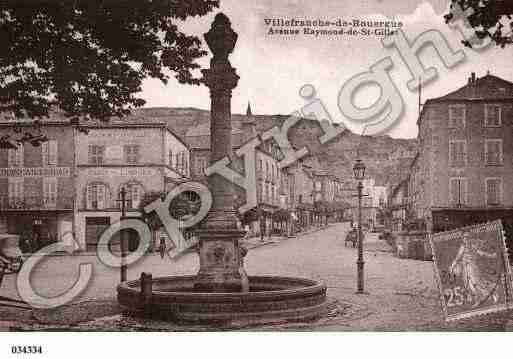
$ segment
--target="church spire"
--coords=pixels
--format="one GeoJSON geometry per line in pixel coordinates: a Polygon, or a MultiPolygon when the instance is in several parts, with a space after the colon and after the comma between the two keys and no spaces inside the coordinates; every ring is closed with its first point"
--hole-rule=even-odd
{"type": "Polygon", "coordinates": [[[248,103],[246,113],[247,116],[252,116],[252,112],[250,103],[248,100],[248,103]]]}

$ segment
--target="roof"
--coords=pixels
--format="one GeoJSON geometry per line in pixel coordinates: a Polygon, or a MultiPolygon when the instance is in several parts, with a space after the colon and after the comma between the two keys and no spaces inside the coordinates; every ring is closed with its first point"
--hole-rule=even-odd
{"type": "MultiPolygon", "coordinates": [[[[157,126],[162,127],[166,125],[165,122],[155,119],[139,116],[134,116],[130,115],[122,118],[116,117],[112,117],[107,121],[80,119],[80,125],[86,127],[105,127],[128,126],[150,126],[154,127],[157,126]]],[[[58,109],[54,109],[49,112],[49,117],[31,118],[14,118],[8,113],[0,113],[0,124],[12,125],[13,124],[30,124],[38,120],[42,125],[55,124],[71,124],[71,118],[66,116],[64,112],[58,109]]]]}
{"type": "MultiPolygon", "coordinates": [[[[81,119],[79,123],[79,127],[88,128],[104,129],[113,128],[164,128],[186,147],[188,147],[185,141],[170,128],[168,127],[166,122],[162,121],[161,119],[138,115],[129,115],[121,118],[117,117],[113,117],[106,121],[81,119]]],[[[50,111],[49,116],[35,119],[31,118],[25,118],[15,119],[6,113],[0,113],[0,127],[7,127],[15,125],[29,126],[35,123],[35,121],[39,121],[43,126],[56,125],[71,125],[72,123],[71,119],[65,116],[63,111],[56,109],[50,111]]]]}
{"type": "MultiPolygon", "coordinates": [[[[188,129],[185,135],[186,137],[205,136],[210,136],[210,122],[206,122],[208,123],[202,123],[188,129]]],[[[237,128],[232,128],[232,135],[241,134],[243,134],[241,130],[237,128]]]]}
{"type": "Polygon", "coordinates": [[[489,74],[480,78],[475,77],[474,72],[469,79],[467,84],[454,91],[447,94],[439,98],[429,99],[428,102],[447,101],[470,100],[494,100],[509,99],[513,100],[513,83],[493,75],[489,74]]]}
{"type": "MultiPolygon", "coordinates": [[[[188,146],[188,147],[196,149],[210,149],[210,122],[205,123],[201,123],[195,126],[188,129],[185,135],[185,140],[188,146]]],[[[238,148],[242,143],[243,137],[243,133],[240,129],[236,128],[232,128],[232,144],[234,148],[238,148]]]]}
{"type": "Polygon", "coordinates": [[[409,176],[405,178],[404,178],[398,183],[394,186],[393,186],[392,190],[391,197],[395,197],[395,196],[399,190],[403,188],[407,190],[408,188],[409,176]]]}

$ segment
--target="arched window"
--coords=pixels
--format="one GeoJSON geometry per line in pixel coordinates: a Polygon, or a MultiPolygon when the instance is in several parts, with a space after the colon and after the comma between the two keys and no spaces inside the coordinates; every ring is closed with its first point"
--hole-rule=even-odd
{"type": "Polygon", "coordinates": [[[86,189],[86,208],[92,210],[100,210],[108,208],[111,202],[110,193],[108,186],[104,183],[100,182],[95,182],[89,184],[86,189]]]}

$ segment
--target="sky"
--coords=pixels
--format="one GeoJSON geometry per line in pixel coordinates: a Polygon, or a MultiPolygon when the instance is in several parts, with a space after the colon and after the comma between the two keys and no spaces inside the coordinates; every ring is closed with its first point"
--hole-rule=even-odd
{"type": "MultiPolygon", "coordinates": [[[[233,90],[232,113],[244,113],[249,100],[254,114],[290,114],[307,104],[297,93],[304,84],[314,85],[318,96],[329,112],[334,122],[341,122],[341,115],[337,104],[339,91],[346,81],[358,74],[369,70],[370,66],[389,55],[395,64],[389,73],[402,96],[406,109],[397,123],[386,133],[395,138],[413,138],[417,136],[418,93],[407,90],[406,83],[410,76],[407,68],[393,49],[384,48],[379,37],[311,37],[303,35],[292,37],[268,35],[264,19],[272,18],[319,19],[335,19],[350,20],[355,18],[364,20],[379,19],[401,20],[404,24],[403,30],[408,38],[413,39],[422,32],[433,29],[441,31],[453,49],[465,51],[465,61],[451,69],[446,69],[431,48],[425,48],[420,53],[421,61],[427,66],[438,66],[439,77],[422,88],[422,100],[441,96],[466,84],[471,72],[475,72],[479,78],[489,72],[513,82],[513,67],[511,63],[513,47],[502,49],[494,47],[479,54],[462,46],[460,33],[446,25],[443,18],[448,8],[448,0],[317,0],[221,0],[221,6],[210,14],[200,18],[189,19],[178,25],[183,31],[201,36],[208,31],[216,13],[223,12],[230,18],[233,28],[239,35],[235,49],[230,59],[240,78],[237,88],[233,90]]],[[[142,96],[147,102],[146,107],[166,106],[171,107],[194,107],[208,110],[210,105],[209,92],[205,86],[180,85],[173,77],[166,86],[159,81],[151,79],[144,81],[142,96]]],[[[380,94],[377,87],[369,87],[355,96],[354,103],[361,107],[369,106],[377,100],[380,94]]],[[[353,132],[361,133],[362,125],[345,123],[353,132]]],[[[198,61],[204,69],[209,66],[210,54],[198,61]]]]}

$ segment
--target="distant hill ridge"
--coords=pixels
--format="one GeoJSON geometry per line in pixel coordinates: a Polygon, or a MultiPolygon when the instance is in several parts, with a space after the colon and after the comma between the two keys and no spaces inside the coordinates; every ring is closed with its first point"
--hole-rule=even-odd
{"type": "MultiPolygon", "coordinates": [[[[348,130],[327,144],[320,144],[318,139],[323,133],[318,121],[302,118],[289,132],[289,139],[296,148],[307,146],[314,161],[324,169],[346,180],[353,178],[352,167],[358,155],[363,160],[367,167],[366,177],[375,178],[376,184],[381,185],[393,184],[397,183],[406,176],[411,162],[417,151],[417,139],[394,139],[387,135],[379,136],[361,136],[348,130]]],[[[134,111],[133,116],[162,121],[175,133],[183,139],[188,129],[193,126],[204,125],[210,121],[210,111],[192,108],[155,107],[157,108],[144,108],[134,111]]],[[[274,126],[281,126],[288,117],[287,115],[252,115],[259,133],[261,133],[274,126]]],[[[235,127],[249,117],[241,114],[232,114],[232,122],[235,127]]]]}

